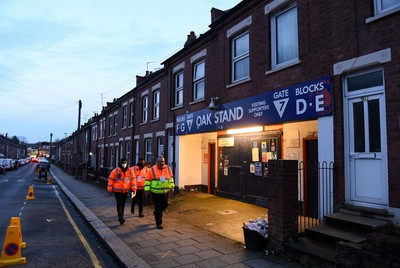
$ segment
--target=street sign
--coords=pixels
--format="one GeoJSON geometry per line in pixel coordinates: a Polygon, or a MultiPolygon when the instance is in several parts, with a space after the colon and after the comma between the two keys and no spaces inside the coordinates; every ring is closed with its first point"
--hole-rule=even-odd
{"type": "Polygon", "coordinates": [[[261,124],[259,125],[273,124],[292,121],[317,119],[319,117],[328,116],[332,116],[332,86],[329,76],[277,90],[270,91],[250,97],[224,104],[219,105],[217,110],[204,109],[189,113],[177,116],[176,121],[176,131],[177,135],[224,130],[230,128],[239,128],[247,126],[261,124]]]}

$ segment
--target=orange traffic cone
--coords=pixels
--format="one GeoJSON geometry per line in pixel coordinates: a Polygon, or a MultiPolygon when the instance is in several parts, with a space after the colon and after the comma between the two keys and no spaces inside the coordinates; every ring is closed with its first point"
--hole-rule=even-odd
{"type": "Polygon", "coordinates": [[[19,238],[18,226],[12,225],[8,227],[0,259],[0,267],[4,267],[12,265],[25,264],[26,262],[26,258],[21,256],[21,249],[20,245],[19,238]]]}
{"type": "Polygon", "coordinates": [[[35,198],[34,193],[34,189],[32,184],[29,188],[28,195],[26,198],[28,200],[34,200],[35,198]]]}
{"type": "Polygon", "coordinates": [[[47,179],[47,184],[52,184],[52,179],[53,178],[49,177],[47,179]]]}
{"type": "Polygon", "coordinates": [[[11,220],[10,226],[17,226],[18,228],[19,244],[21,248],[26,248],[26,242],[22,242],[22,235],[21,231],[20,218],[18,217],[12,217],[11,220]]]}

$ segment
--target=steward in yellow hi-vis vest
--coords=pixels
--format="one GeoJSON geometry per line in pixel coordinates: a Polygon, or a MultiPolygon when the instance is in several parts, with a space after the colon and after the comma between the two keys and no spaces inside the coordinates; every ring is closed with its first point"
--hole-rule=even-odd
{"type": "Polygon", "coordinates": [[[124,210],[128,192],[132,191],[133,193],[137,190],[136,181],[136,177],[134,173],[129,169],[127,164],[128,162],[126,158],[122,158],[117,168],[112,170],[109,176],[108,181],[107,191],[111,194],[113,191],[116,199],[117,207],[118,219],[121,225],[125,222],[124,217],[124,210]]]}
{"type": "Polygon", "coordinates": [[[154,213],[156,224],[156,229],[163,229],[162,222],[163,211],[168,207],[168,199],[170,190],[175,187],[173,176],[171,168],[165,164],[165,159],[162,157],[158,157],[156,161],[156,165],[152,166],[148,172],[147,172],[145,184],[145,191],[150,191],[151,193],[154,204],[154,213]]]}

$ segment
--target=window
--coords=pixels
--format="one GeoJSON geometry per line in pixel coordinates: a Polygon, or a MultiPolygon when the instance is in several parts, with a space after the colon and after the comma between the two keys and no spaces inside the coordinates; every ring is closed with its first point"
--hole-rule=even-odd
{"type": "Polygon", "coordinates": [[[125,149],[126,151],[125,158],[128,159],[128,165],[131,166],[133,165],[130,162],[131,155],[130,152],[130,143],[131,141],[129,140],[125,142],[125,149]]]}
{"type": "Polygon", "coordinates": [[[193,96],[193,100],[199,100],[204,99],[204,86],[205,68],[205,64],[204,60],[200,62],[199,62],[194,65],[193,82],[193,91],[194,89],[193,96]]]}
{"type": "Polygon", "coordinates": [[[232,82],[237,82],[249,78],[249,34],[250,33],[246,32],[232,39],[232,82]]]}
{"type": "Polygon", "coordinates": [[[147,122],[148,110],[148,97],[147,95],[142,97],[142,123],[146,123],[147,122]]]}
{"type": "Polygon", "coordinates": [[[114,123],[113,122],[113,118],[111,115],[109,118],[109,135],[110,137],[113,133],[113,129],[114,123]]]}
{"type": "Polygon", "coordinates": [[[131,102],[130,105],[130,120],[129,125],[132,126],[133,126],[134,120],[134,102],[131,102]]]}
{"type": "Polygon", "coordinates": [[[183,104],[183,72],[178,72],[180,73],[175,74],[175,92],[174,96],[175,102],[175,107],[184,105],[183,104]]]}
{"type": "Polygon", "coordinates": [[[387,12],[391,10],[400,8],[400,1],[396,0],[375,0],[375,12],[377,15],[382,13],[387,12]]]}
{"type": "Polygon", "coordinates": [[[347,92],[351,92],[362,89],[383,86],[383,74],[382,70],[378,70],[376,71],[370,72],[351,77],[347,79],[348,87],[347,92]]]}
{"type": "Polygon", "coordinates": [[[135,141],[135,162],[133,164],[137,163],[139,160],[139,146],[140,144],[138,139],[136,140],[135,141]]]}
{"type": "Polygon", "coordinates": [[[99,161],[100,163],[100,167],[103,168],[104,166],[104,155],[105,151],[104,153],[105,149],[103,144],[100,149],[100,154],[99,158],[100,157],[99,161]]]}
{"type": "Polygon", "coordinates": [[[123,129],[127,128],[128,121],[127,114],[128,110],[127,112],[128,107],[126,106],[124,106],[123,109],[123,123],[122,127],[123,129]]]}
{"type": "Polygon", "coordinates": [[[117,121],[118,123],[117,119],[118,115],[116,113],[114,116],[114,126],[115,124],[114,129],[114,133],[112,134],[116,135],[117,133],[117,121]]]}
{"type": "Polygon", "coordinates": [[[100,122],[99,127],[100,125],[100,136],[99,137],[100,139],[104,137],[103,130],[103,121],[101,118],[100,122]]]}
{"type": "Polygon", "coordinates": [[[150,162],[151,164],[152,160],[152,139],[145,139],[145,160],[146,162],[150,162]]]}
{"type": "Polygon", "coordinates": [[[102,138],[105,138],[106,136],[106,120],[104,117],[103,121],[103,125],[102,138]]]}
{"type": "Polygon", "coordinates": [[[96,124],[92,126],[92,141],[98,140],[97,139],[98,135],[97,131],[98,133],[98,125],[96,124]]]}
{"type": "Polygon", "coordinates": [[[116,161],[115,158],[115,147],[110,147],[110,160],[109,167],[117,167],[113,165],[117,164],[114,162],[116,161]]]}
{"type": "Polygon", "coordinates": [[[272,69],[274,69],[285,66],[285,65],[289,65],[298,61],[298,38],[297,15],[297,6],[295,5],[286,9],[281,12],[271,16],[271,50],[272,69]]]}
{"type": "Polygon", "coordinates": [[[153,92],[153,120],[155,120],[159,119],[160,107],[160,90],[157,90],[153,92]]]}

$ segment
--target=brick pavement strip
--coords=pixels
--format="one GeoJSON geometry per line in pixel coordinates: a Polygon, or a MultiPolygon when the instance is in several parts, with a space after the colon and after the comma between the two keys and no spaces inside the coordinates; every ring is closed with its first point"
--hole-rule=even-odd
{"type": "Polygon", "coordinates": [[[136,215],[128,214],[130,203],[126,208],[126,221],[124,225],[120,226],[117,220],[114,197],[108,195],[105,188],[101,189],[98,185],[84,182],[66,173],[61,169],[53,165],[51,173],[62,190],[74,204],[108,247],[124,267],[181,267],[186,266],[199,267],[278,267],[301,267],[296,264],[285,259],[265,255],[261,252],[250,251],[245,249],[242,244],[212,232],[174,218],[167,213],[164,217],[165,230],[157,230],[152,215],[152,206],[147,206],[144,211],[147,216],[139,219],[136,215]]]}

